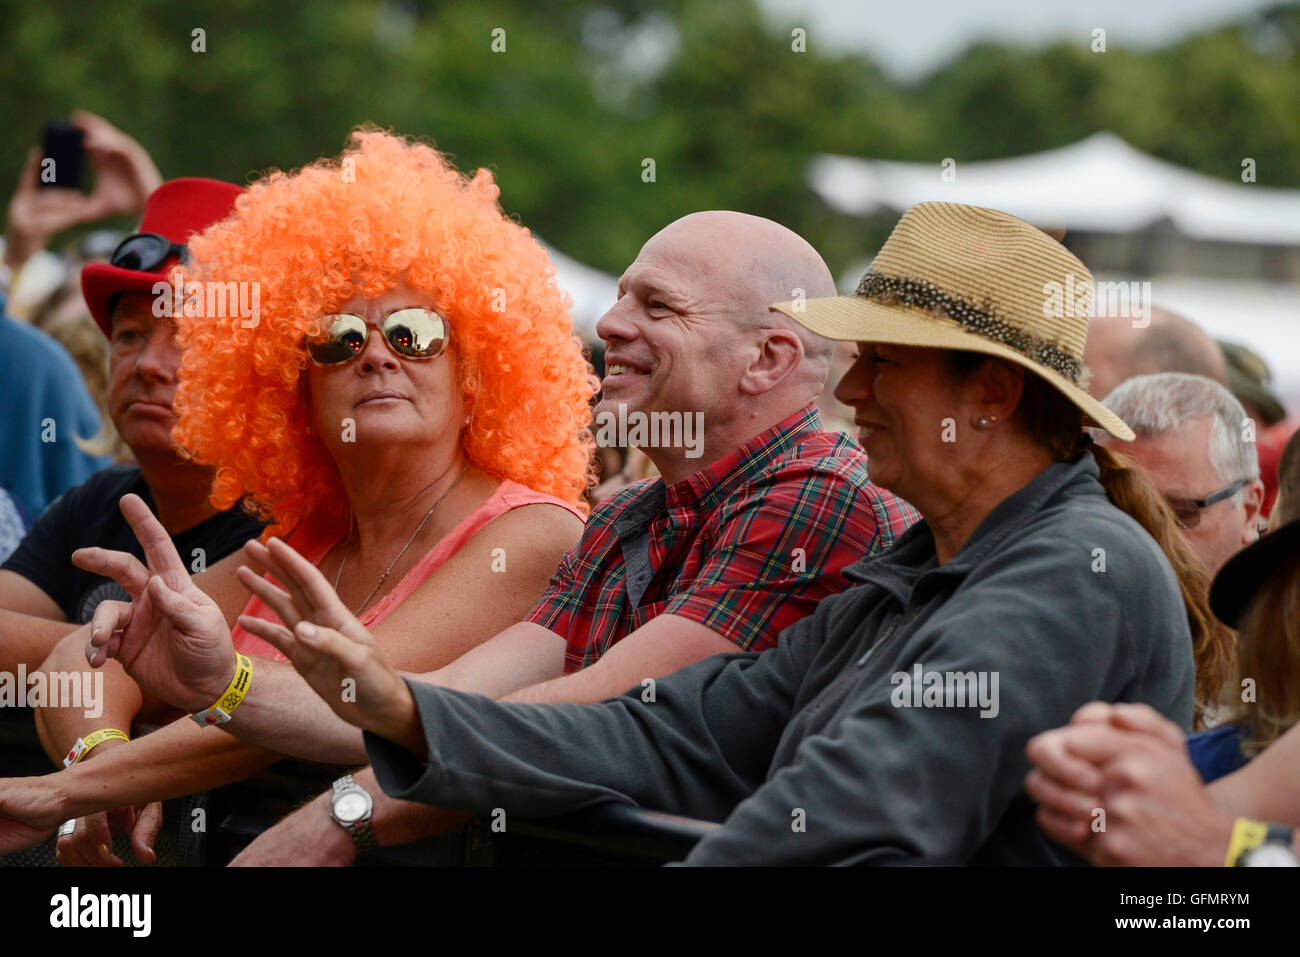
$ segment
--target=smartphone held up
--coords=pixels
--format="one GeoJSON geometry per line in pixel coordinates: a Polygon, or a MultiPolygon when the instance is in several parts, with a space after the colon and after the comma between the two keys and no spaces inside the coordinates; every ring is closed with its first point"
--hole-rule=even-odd
{"type": "Polygon", "coordinates": [[[46,123],[43,135],[43,151],[38,180],[41,188],[81,189],[83,175],[84,135],[82,128],[58,119],[46,123]]]}

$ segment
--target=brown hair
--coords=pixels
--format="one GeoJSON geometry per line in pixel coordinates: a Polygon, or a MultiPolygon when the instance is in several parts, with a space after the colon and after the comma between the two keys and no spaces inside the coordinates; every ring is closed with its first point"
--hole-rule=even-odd
{"type": "Polygon", "coordinates": [[[1286,558],[1269,574],[1248,604],[1239,623],[1236,678],[1233,703],[1228,710],[1227,721],[1244,726],[1245,731],[1241,752],[1252,758],[1300,721],[1300,552],[1286,558]],[[1253,681],[1255,691],[1252,701],[1245,701],[1243,681],[1253,681]]]}
{"type": "MultiPolygon", "coordinates": [[[[1233,657],[1233,634],[1211,612],[1208,601],[1209,577],[1202,561],[1183,534],[1167,501],[1128,457],[1107,448],[1087,442],[1082,411],[1047,381],[1027,370],[1016,416],[1030,438],[1047,449],[1055,461],[1067,461],[1085,447],[1093,456],[1099,469],[1099,479],[1112,503],[1137,521],[1155,540],[1175,571],[1187,614],[1196,669],[1195,727],[1202,728],[1206,710],[1215,706],[1231,668],[1233,657]]],[[[951,369],[960,376],[968,375],[987,361],[1002,361],[979,353],[951,352],[951,369]]]]}
{"type": "Polygon", "coordinates": [[[1300,430],[1296,430],[1289,439],[1282,450],[1277,468],[1278,492],[1269,521],[1270,530],[1274,530],[1300,517],[1300,430]]]}
{"type": "Polygon", "coordinates": [[[72,436],[76,446],[88,455],[112,457],[117,462],[134,462],[134,454],[117,432],[112,419],[108,401],[109,342],[96,325],[84,303],[73,313],[59,316],[59,311],[73,294],[81,301],[79,273],[74,272],[71,279],[49,296],[33,313],[32,324],[58,341],[72,357],[81,373],[88,392],[98,411],[100,430],[92,437],[72,436]]]}

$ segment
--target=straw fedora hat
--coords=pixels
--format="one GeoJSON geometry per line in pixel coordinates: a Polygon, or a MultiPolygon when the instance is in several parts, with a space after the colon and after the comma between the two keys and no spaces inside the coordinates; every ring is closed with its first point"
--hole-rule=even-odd
{"type": "Polygon", "coordinates": [[[819,335],[836,340],[885,343],[976,352],[1006,359],[1036,373],[1082,410],[1088,420],[1122,441],[1133,441],[1134,433],[1124,422],[1086,392],[1087,369],[1082,361],[1094,286],[1091,275],[1082,262],[1051,236],[1015,217],[999,211],[943,202],[917,203],[903,215],[852,295],[777,304],[771,306],[819,335]]]}

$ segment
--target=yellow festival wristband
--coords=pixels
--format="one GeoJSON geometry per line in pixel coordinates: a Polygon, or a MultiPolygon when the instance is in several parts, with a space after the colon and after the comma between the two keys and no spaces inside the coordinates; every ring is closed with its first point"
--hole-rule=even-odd
{"type": "Polygon", "coordinates": [[[63,762],[65,768],[77,763],[94,748],[105,741],[113,739],[125,741],[130,741],[129,736],[123,731],[113,728],[105,728],[90,733],[83,738],[79,737],[72,748],[65,757],[63,762]]]}
{"type": "Polygon", "coordinates": [[[1237,866],[1239,861],[1245,853],[1253,850],[1261,845],[1267,836],[1268,828],[1267,824],[1242,817],[1235,820],[1225,860],[1225,866],[1237,866]]]}
{"type": "Polygon", "coordinates": [[[245,697],[251,682],[252,662],[248,656],[236,652],[236,671],[227,689],[211,707],[202,712],[191,714],[191,719],[201,726],[216,725],[223,724],[231,720],[233,713],[245,697]]]}

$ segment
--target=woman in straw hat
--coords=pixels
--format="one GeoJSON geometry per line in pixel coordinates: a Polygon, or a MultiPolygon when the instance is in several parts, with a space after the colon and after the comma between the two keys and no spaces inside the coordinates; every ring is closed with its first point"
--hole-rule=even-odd
{"type": "MultiPolygon", "coordinates": [[[[793,304],[774,306],[823,336],[859,344],[858,360],[835,389],[838,400],[854,407],[873,480],[916,505],[934,535],[937,562],[951,559],[994,508],[1053,464],[1073,461],[1094,474],[1113,505],[1136,520],[1154,539],[1173,568],[1184,601],[1196,667],[1196,725],[1215,702],[1232,663],[1232,635],[1219,625],[1208,607],[1208,577],[1163,498],[1126,457],[1093,444],[1083,427],[1098,427],[1123,441],[1132,441],[1132,429],[1085,391],[1087,372],[1082,360],[1094,283],[1087,268],[1053,237],[1005,213],[945,203],[922,203],[908,210],[852,295],[811,302],[800,312],[793,304]]],[[[1108,572],[1105,550],[1093,553],[1098,575],[1108,572]]]]}

